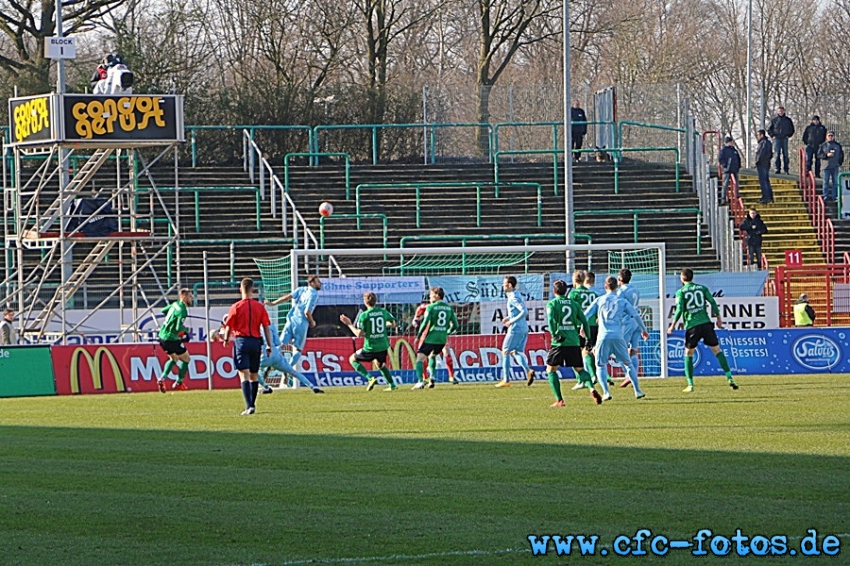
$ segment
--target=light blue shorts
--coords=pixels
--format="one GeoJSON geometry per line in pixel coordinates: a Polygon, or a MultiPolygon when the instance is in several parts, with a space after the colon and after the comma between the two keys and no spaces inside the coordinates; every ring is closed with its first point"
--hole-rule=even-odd
{"type": "Polygon", "coordinates": [[[276,347],[272,352],[271,356],[267,356],[264,349],[260,362],[260,367],[263,368],[270,367],[279,371],[285,371],[285,367],[284,360],[284,356],[276,347]]]}
{"type": "Polygon", "coordinates": [[[642,341],[641,333],[643,333],[637,324],[638,323],[630,322],[625,327],[623,331],[624,340],[629,348],[634,349],[640,349],[640,345],[642,341]]]}
{"type": "Polygon", "coordinates": [[[601,367],[607,364],[610,356],[613,355],[617,361],[623,364],[631,362],[628,352],[628,348],[625,341],[621,338],[606,338],[596,343],[596,358],[597,366],[601,367]]]}
{"type": "Polygon", "coordinates": [[[529,334],[527,330],[514,331],[510,326],[503,340],[502,350],[508,352],[516,351],[514,352],[525,354],[526,346],[529,334]]]}
{"type": "Polygon", "coordinates": [[[297,326],[287,321],[283,329],[281,340],[281,344],[285,346],[291,345],[300,351],[302,351],[306,342],[309,323],[304,324],[297,326]]]}

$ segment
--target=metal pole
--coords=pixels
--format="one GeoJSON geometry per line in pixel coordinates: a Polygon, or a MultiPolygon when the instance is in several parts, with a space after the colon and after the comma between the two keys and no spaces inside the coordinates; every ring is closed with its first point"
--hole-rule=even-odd
{"type": "Polygon", "coordinates": [[[429,156],[428,145],[428,131],[427,122],[428,118],[427,113],[427,85],[423,85],[423,91],[422,95],[423,105],[423,144],[424,164],[427,165],[429,156]]]}
{"type": "MultiPolygon", "coordinates": [[[[64,59],[57,59],[57,79],[56,92],[62,95],[65,91],[65,70],[64,59]]],[[[63,0],[56,0],[55,9],[56,31],[56,38],[63,38],[63,29],[62,10],[63,0]]]]}
{"type": "Polygon", "coordinates": [[[206,366],[208,385],[209,390],[213,389],[212,373],[211,368],[213,364],[211,348],[211,341],[209,340],[210,324],[210,309],[209,292],[208,269],[208,253],[206,249],[203,252],[203,263],[204,269],[203,273],[204,287],[205,325],[208,335],[206,341],[206,347],[207,361],[206,366]]]}
{"type": "MultiPolygon", "coordinates": [[[[565,1],[563,5],[563,48],[564,128],[564,132],[565,202],[565,243],[569,245],[574,243],[573,202],[573,176],[571,148],[572,144],[570,111],[571,107],[571,94],[570,90],[571,80],[570,57],[569,2],[565,1]]],[[[566,272],[572,272],[573,256],[572,250],[566,252],[566,272]]]]}
{"type": "Polygon", "coordinates": [[[752,28],[752,0],[749,0],[748,4],[747,21],[747,28],[748,32],[747,43],[747,65],[746,72],[747,76],[746,91],[745,147],[745,167],[750,168],[751,151],[752,105],[752,37],[753,33],[752,28]]]}

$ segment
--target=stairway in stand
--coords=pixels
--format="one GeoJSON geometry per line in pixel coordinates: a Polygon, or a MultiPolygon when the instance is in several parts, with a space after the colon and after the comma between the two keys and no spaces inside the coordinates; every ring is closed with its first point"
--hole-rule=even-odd
{"type": "Polygon", "coordinates": [[[739,194],[746,208],[756,207],[769,232],[763,238],[762,251],[771,267],[785,264],[785,251],[794,249],[802,252],[804,264],[824,264],[824,258],[808,213],[795,177],[784,175],[772,175],[770,180],[774,195],[774,202],[766,205],[759,204],[761,193],[757,176],[743,173],[740,176],[739,194]]]}

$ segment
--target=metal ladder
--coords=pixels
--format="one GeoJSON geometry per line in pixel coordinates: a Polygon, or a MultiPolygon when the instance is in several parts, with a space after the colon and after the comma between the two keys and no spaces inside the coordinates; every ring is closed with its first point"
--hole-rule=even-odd
{"type": "Polygon", "coordinates": [[[38,332],[37,339],[41,339],[52,316],[56,307],[62,300],[71,297],[81,286],[115,244],[114,241],[98,241],[86,257],[76,268],[67,281],[57,287],[51,299],[33,320],[30,330],[38,332]]]}
{"type": "MultiPolygon", "coordinates": [[[[63,191],[46,210],[39,226],[39,233],[46,232],[60,216],[60,211],[67,211],[73,200],[81,193],[83,189],[113,152],[112,148],[97,149],[78,171],[63,191]]],[[[93,196],[97,196],[98,192],[93,196]]]]}

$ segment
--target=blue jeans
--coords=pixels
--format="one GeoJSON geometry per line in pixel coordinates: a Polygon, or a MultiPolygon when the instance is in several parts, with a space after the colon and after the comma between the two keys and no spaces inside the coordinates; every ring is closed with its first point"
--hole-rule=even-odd
{"type": "Polygon", "coordinates": [[[788,138],[775,138],[773,143],[775,158],[775,170],[780,172],[780,156],[784,157],[782,169],[787,173],[789,168],[788,138]]]}
{"type": "Polygon", "coordinates": [[[825,168],[823,171],[823,196],[824,200],[835,200],[837,193],[837,189],[838,167],[834,168],[825,168]]]}
{"type": "Polygon", "coordinates": [[[817,147],[806,146],[805,150],[806,154],[806,171],[814,171],[815,176],[816,178],[820,177],[821,171],[821,159],[817,157],[817,153],[818,149],[817,147]],[[813,167],[813,162],[814,164],[814,170],[813,167]]]}
{"type": "Polygon", "coordinates": [[[735,187],[736,193],[733,197],[738,198],[738,189],[739,191],[738,182],[738,173],[723,172],[723,182],[721,192],[721,200],[727,200],[728,188],[731,182],[731,177],[734,176],[735,180],[735,187]]]}
{"type": "Polygon", "coordinates": [[[773,201],[774,198],[772,188],[769,179],[769,165],[767,166],[757,166],[758,177],[762,195],[762,201],[773,201]]]}

